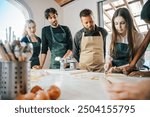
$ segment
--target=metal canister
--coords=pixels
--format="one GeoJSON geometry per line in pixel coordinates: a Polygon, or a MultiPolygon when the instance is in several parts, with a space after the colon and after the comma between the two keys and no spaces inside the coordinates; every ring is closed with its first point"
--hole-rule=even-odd
{"type": "Polygon", "coordinates": [[[9,100],[15,99],[18,94],[25,94],[28,90],[30,87],[30,62],[11,62],[13,61],[6,62],[2,62],[4,61],[0,62],[0,70],[1,74],[0,79],[0,91],[1,99],[7,100],[11,99],[9,100]]]}

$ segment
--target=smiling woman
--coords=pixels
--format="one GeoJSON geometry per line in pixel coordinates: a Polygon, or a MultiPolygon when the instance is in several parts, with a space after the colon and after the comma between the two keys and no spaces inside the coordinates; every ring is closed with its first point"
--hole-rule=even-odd
{"type": "Polygon", "coordinates": [[[21,10],[16,7],[14,6],[16,5],[11,4],[10,1],[5,0],[1,0],[0,9],[0,14],[1,18],[0,27],[1,25],[0,30],[0,40],[5,41],[7,39],[16,39],[21,38],[22,32],[24,27],[25,21],[25,17],[21,11],[21,10]]]}

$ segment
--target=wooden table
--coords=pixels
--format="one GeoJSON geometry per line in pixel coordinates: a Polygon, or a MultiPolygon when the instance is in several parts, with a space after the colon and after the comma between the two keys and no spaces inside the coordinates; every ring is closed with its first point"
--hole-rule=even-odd
{"type": "Polygon", "coordinates": [[[61,90],[61,95],[59,99],[62,100],[104,100],[109,99],[107,95],[106,85],[110,83],[106,80],[108,80],[112,82],[124,82],[122,81],[129,82],[136,82],[140,80],[150,79],[148,78],[126,77],[128,76],[121,74],[108,74],[106,77],[104,73],[100,73],[88,72],[83,70],[65,71],[55,70],[47,69],[43,69],[41,70],[31,70],[31,87],[38,85],[42,86],[45,90],[49,88],[48,87],[54,84],[58,86],[61,90]]]}

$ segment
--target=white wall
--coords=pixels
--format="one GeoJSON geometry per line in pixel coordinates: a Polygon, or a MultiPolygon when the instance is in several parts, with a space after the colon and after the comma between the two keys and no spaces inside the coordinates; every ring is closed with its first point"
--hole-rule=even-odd
{"type": "Polygon", "coordinates": [[[75,1],[74,1],[71,3],[63,7],[63,13],[64,11],[63,18],[63,24],[68,25],[71,30],[73,36],[74,38],[75,33],[82,28],[82,27],[79,16],[80,11],[86,8],[91,9],[93,11],[95,18],[95,23],[98,24],[97,9],[97,2],[101,0],[77,0],[75,1]]]}

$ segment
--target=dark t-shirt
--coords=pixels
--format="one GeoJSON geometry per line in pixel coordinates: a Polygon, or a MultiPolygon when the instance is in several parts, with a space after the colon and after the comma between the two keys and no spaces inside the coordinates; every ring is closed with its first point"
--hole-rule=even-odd
{"type": "MultiPolygon", "coordinates": [[[[53,40],[52,39],[51,29],[50,31],[50,26],[47,26],[43,28],[42,31],[42,52],[43,54],[47,54],[48,48],[49,47],[51,51],[52,43],[53,40]]],[[[67,48],[68,50],[72,50],[72,45],[73,47],[72,41],[72,37],[70,29],[66,26],[62,26],[61,24],[61,28],[59,25],[57,28],[53,28],[52,26],[52,30],[55,36],[55,33],[64,33],[65,31],[66,35],[67,40],[68,38],[67,44],[67,48]]]]}

